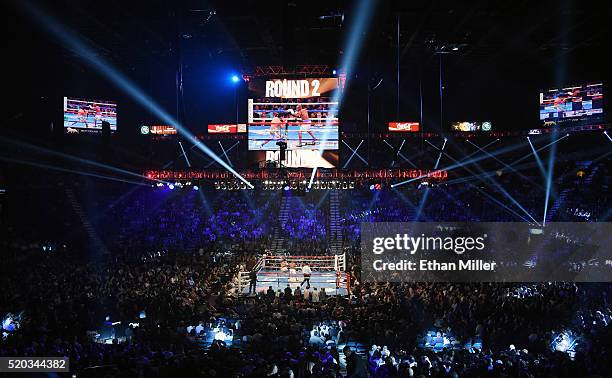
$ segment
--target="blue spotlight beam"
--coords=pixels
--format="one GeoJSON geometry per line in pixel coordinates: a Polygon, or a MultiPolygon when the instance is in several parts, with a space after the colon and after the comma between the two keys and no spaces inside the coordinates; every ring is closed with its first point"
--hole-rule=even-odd
{"type": "MultiPolygon", "coordinates": [[[[502,185],[498,183],[491,179],[492,175],[487,175],[482,168],[477,164],[476,167],[484,179],[492,186],[503,194],[513,204],[518,208],[534,222],[537,224],[539,224],[535,218],[509,193],[505,189],[502,185]]],[[[445,153],[445,155],[452,160],[457,161],[449,155],[445,153]]],[[[465,167],[470,173],[474,172],[465,167]]]]}
{"type": "Polygon", "coordinates": [[[444,142],[442,147],[441,150],[442,151],[444,151],[445,147],[447,143],[447,138],[444,138],[444,142]]]}
{"type": "Polygon", "coordinates": [[[532,151],[532,153],[534,156],[539,169],[541,173],[543,178],[546,178],[547,174],[544,167],[542,162],[529,137],[527,137],[528,142],[532,151]]]}
{"type": "MultiPolygon", "coordinates": [[[[479,175],[464,177],[459,178],[451,180],[445,182],[446,185],[450,185],[459,184],[472,181],[479,180],[486,176],[489,177],[496,175],[497,171],[489,171],[479,175]]],[[[516,164],[518,161],[509,164],[511,165],[515,171],[522,171],[527,169],[531,169],[536,166],[536,163],[525,163],[517,166],[516,164]]],[[[612,154],[612,150],[607,152],[592,161],[593,163],[598,162],[605,159],[612,154]]],[[[561,178],[571,174],[570,172],[564,174],[561,178]]],[[[541,188],[543,192],[545,192],[545,188],[543,185],[541,188]]],[[[536,150],[537,151],[546,147],[546,146],[536,150]]],[[[522,158],[518,160],[525,160],[522,158]]]]}
{"type": "MultiPolygon", "coordinates": [[[[441,168],[444,170],[449,171],[472,164],[476,163],[485,159],[489,158],[489,156],[485,154],[483,154],[465,161],[463,160],[449,166],[441,168]]],[[[515,145],[504,147],[489,153],[489,155],[496,156],[509,152],[513,151],[522,147],[522,144],[515,144],[515,145]]],[[[418,177],[407,180],[391,185],[391,187],[395,187],[407,184],[421,179],[428,176],[423,175],[418,177]]],[[[539,151],[567,137],[566,135],[536,150],[539,151]]],[[[531,154],[527,155],[509,164],[511,167],[515,164],[528,158],[531,154]]]]}
{"type": "Polygon", "coordinates": [[[529,220],[522,216],[511,208],[484,191],[476,186],[477,185],[470,184],[470,186],[489,199],[490,201],[506,210],[512,214],[523,220],[525,222],[529,223],[529,220]]]}
{"type": "MultiPolygon", "coordinates": [[[[546,182],[546,193],[545,198],[543,219],[542,223],[545,227],[550,196],[552,188],[552,182],[554,174],[554,166],[556,154],[556,143],[551,146],[548,157],[548,162],[546,182]]],[[[551,138],[555,136],[556,132],[551,133],[551,138]]]]}
{"type": "Polygon", "coordinates": [[[66,159],[71,161],[104,169],[142,179],[145,179],[160,182],[164,182],[156,179],[150,179],[140,174],[105,164],[95,161],[52,150],[50,149],[25,142],[3,137],[0,137],[0,141],[8,144],[12,144],[26,148],[36,152],[44,153],[50,155],[66,159]]]}
{"type": "Polygon", "coordinates": [[[602,133],[607,137],[610,142],[612,142],[612,137],[610,137],[610,136],[607,131],[607,130],[602,133]]]}
{"type": "MultiPolygon", "coordinates": [[[[347,89],[350,84],[354,65],[359,55],[363,42],[363,37],[369,28],[372,15],[377,2],[369,0],[360,0],[356,7],[354,14],[354,18],[351,18],[349,26],[345,35],[347,41],[343,49],[344,53],[341,61],[339,65],[343,70],[346,78],[343,90],[339,89],[335,91],[331,102],[336,104],[330,106],[330,114],[337,114],[343,99],[343,94],[347,89]]],[[[322,142],[318,149],[321,156],[324,151],[323,147],[328,139],[328,133],[323,134],[322,142]]],[[[326,121],[326,127],[331,126],[331,116],[326,121]]],[[[314,167],[312,175],[318,167],[314,167]]]]}
{"type": "MultiPolygon", "coordinates": [[[[214,214],[213,213],[209,204],[207,200],[203,190],[199,190],[198,193],[199,196],[205,211],[207,214],[207,215],[211,216],[214,214]]],[[[215,223],[214,221],[213,224],[215,223]]]]}
{"type": "MultiPolygon", "coordinates": [[[[553,145],[557,143],[563,139],[570,136],[567,134],[543,146],[536,149],[536,152],[540,152],[548,147],[553,145]]],[[[524,160],[528,159],[531,154],[528,154],[518,159],[508,165],[513,166],[524,160]]],[[[554,135],[556,134],[551,134],[554,135]]]]}
{"type": "Polygon", "coordinates": [[[392,189],[395,194],[406,204],[412,208],[415,212],[416,215],[417,207],[417,206],[410,201],[402,192],[396,189],[392,189]]]}
{"type": "Polygon", "coordinates": [[[316,175],[317,167],[316,167],[314,168],[313,169],[308,186],[308,188],[309,190],[312,186],[314,179],[316,175]]]}
{"type": "Polygon", "coordinates": [[[229,165],[231,166],[233,165],[221,142],[222,141],[218,141],[219,144],[223,152],[223,154],[227,160],[229,165]]]}
{"type": "MultiPolygon", "coordinates": [[[[485,177],[489,183],[503,194],[507,198],[517,207],[531,219],[536,223],[538,223],[524,207],[509,193],[499,184],[493,180],[486,176],[485,177]]],[[[440,154],[443,154],[457,164],[459,164],[459,162],[447,153],[440,151],[440,154]]],[[[479,165],[476,165],[476,168],[479,170],[480,174],[485,175],[485,173],[479,165]]],[[[462,167],[472,174],[475,175],[473,171],[466,166],[462,167]]],[[[426,142],[432,146],[437,149],[437,147],[430,142],[426,140],[426,142]]]]}
{"type": "Polygon", "coordinates": [[[140,182],[122,179],[110,176],[107,176],[94,173],[79,171],[36,162],[29,161],[16,159],[0,156],[0,160],[12,163],[26,165],[34,167],[58,171],[67,173],[71,173],[79,175],[91,177],[130,184],[150,187],[150,185],[140,182]]]}
{"type": "Polygon", "coordinates": [[[219,163],[222,167],[226,169],[251,188],[253,188],[253,185],[196,138],[193,134],[176,119],[159,106],[150,96],[145,93],[138,87],[127,77],[114,67],[92,48],[87,45],[81,38],[72,33],[57,20],[30,2],[25,1],[19,3],[33,18],[39,21],[36,25],[39,25],[62,42],[66,47],[77,54],[94,69],[103,76],[141,105],[146,108],[167,124],[174,125],[181,134],[203,152],[219,163]]]}
{"type": "Polygon", "coordinates": [[[329,195],[330,191],[328,190],[326,191],[325,191],[323,195],[320,199],[315,206],[315,209],[319,209],[323,204],[329,195]]]}
{"type": "Polygon", "coordinates": [[[478,146],[472,142],[468,140],[466,140],[467,142],[471,144],[484,153],[488,155],[496,161],[500,163],[503,167],[507,168],[510,172],[517,174],[519,176],[532,184],[532,185],[540,187],[539,184],[534,183],[531,179],[527,177],[511,166],[507,164],[495,156],[490,155],[489,152],[486,151],[482,149],[478,146]]]}
{"type": "MultiPolygon", "coordinates": [[[[416,168],[418,168],[410,159],[403,154],[404,153],[399,152],[398,155],[413,167],[416,168]]],[[[425,152],[421,151],[417,153],[413,158],[416,158],[420,156],[425,152]]],[[[392,150],[393,148],[393,146],[383,139],[383,143],[384,141],[392,150]]]]}
{"type": "Polygon", "coordinates": [[[188,158],[181,142],[182,141],[179,141],[180,149],[181,147],[183,157],[184,157],[189,168],[191,168],[191,164],[188,158]]]}
{"type": "MultiPolygon", "coordinates": [[[[568,134],[561,137],[556,140],[536,149],[536,153],[541,151],[569,136],[568,134]]],[[[510,167],[516,171],[516,168],[514,168],[518,163],[524,161],[532,154],[528,154],[508,164],[508,167],[510,167]]],[[[477,178],[481,177],[480,175],[476,175],[461,179],[450,181],[454,183],[458,183],[463,182],[460,180],[468,180],[471,178],[477,178]]],[[[482,176],[492,176],[497,172],[495,171],[491,171],[482,176]]],[[[532,164],[525,167],[528,168],[532,168],[532,164]]]]}
{"type": "Polygon", "coordinates": [[[401,152],[401,150],[403,147],[405,143],[405,139],[403,139],[402,142],[399,147],[397,151],[391,164],[391,167],[393,167],[395,166],[395,162],[397,158],[401,152]]]}
{"type": "Polygon", "coordinates": [[[445,147],[447,142],[447,138],[444,138],[444,142],[442,148],[441,147],[440,152],[435,165],[434,168],[434,169],[438,169],[441,158],[445,147]]]}
{"type": "Polygon", "coordinates": [[[473,152],[462,158],[459,162],[462,162],[477,154],[479,152],[483,151],[490,146],[495,143],[499,141],[500,140],[499,138],[490,142],[484,146],[480,147],[475,144],[472,144],[475,146],[479,148],[481,148],[480,149],[473,152]]]}
{"type": "MultiPolygon", "coordinates": [[[[168,162],[163,166],[163,169],[165,169],[172,165],[174,161],[182,156],[182,153],[179,153],[175,159],[168,162]]],[[[197,145],[193,145],[187,150],[191,152],[196,146],[197,145]]],[[[206,159],[209,160],[211,159],[206,159]]]]}
{"type": "Polygon", "coordinates": [[[443,153],[441,152],[440,152],[438,157],[434,166],[434,169],[437,169],[438,167],[443,153]]]}
{"type": "Polygon", "coordinates": [[[419,221],[420,218],[426,202],[429,195],[430,188],[426,187],[422,197],[419,203],[415,217],[415,221],[419,221]]]}
{"type": "Polygon", "coordinates": [[[342,139],[342,143],[344,143],[352,152],[351,156],[349,158],[345,163],[342,168],[346,168],[350,162],[351,162],[355,155],[363,162],[368,166],[368,162],[357,152],[365,140],[361,140],[357,147],[354,149],[343,140],[342,139]]]}
{"type": "MultiPolygon", "coordinates": [[[[401,152],[401,145],[397,152],[397,156],[401,157],[404,161],[408,162],[413,168],[417,168],[417,166],[408,158],[401,152]]],[[[393,151],[394,149],[394,148],[389,142],[384,139],[383,138],[383,142],[389,146],[393,151]]],[[[402,145],[403,147],[403,142],[402,145]]]]}
{"type": "Polygon", "coordinates": [[[424,141],[427,143],[437,150],[440,151],[439,155],[435,164],[434,169],[438,169],[439,164],[442,156],[443,155],[443,151],[446,145],[447,139],[446,137],[444,140],[443,146],[440,148],[439,148],[427,140],[424,141]]]}
{"type": "MultiPolygon", "coordinates": [[[[227,153],[228,153],[237,146],[240,142],[241,141],[236,141],[235,143],[226,150],[224,151],[227,153]]],[[[211,160],[204,168],[208,168],[213,164],[215,163],[215,160],[211,160]]],[[[200,156],[202,156],[201,154],[200,156]]]]}

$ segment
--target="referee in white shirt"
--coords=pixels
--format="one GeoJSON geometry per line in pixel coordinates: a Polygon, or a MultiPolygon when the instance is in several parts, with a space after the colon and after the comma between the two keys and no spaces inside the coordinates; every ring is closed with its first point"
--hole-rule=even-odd
{"type": "Polygon", "coordinates": [[[300,286],[301,286],[305,283],[307,283],[307,284],[306,288],[310,289],[310,279],[312,271],[308,265],[309,264],[305,264],[302,268],[302,271],[304,278],[300,286]]]}

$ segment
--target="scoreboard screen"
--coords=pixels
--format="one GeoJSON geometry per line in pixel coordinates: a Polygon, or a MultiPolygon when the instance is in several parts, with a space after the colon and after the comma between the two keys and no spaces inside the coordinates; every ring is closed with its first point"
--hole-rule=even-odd
{"type": "Polygon", "coordinates": [[[544,126],[549,127],[563,123],[580,121],[589,122],[595,122],[603,120],[603,83],[568,87],[560,89],[551,89],[540,92],[540,120],[544,126]]]}
{"type": "Polygon", "coordinates": [[[249,82],[249,90],[252,97],[248,101],[248,149],[252,151],[275,151],[280,149],[280,145],[286,145],[287,151],[296,151],[300,150],[313,151],[338,150],[339,132],[338,103],[334,95],[338,88],[339,82],[337,78],[308,78],[306,79],[269,79],[253,80],[249,82]]]}
{"type": "Polygon", "coordinates": [[[117,104],[109,101],[97,101],[64,97],[63,105],[64,121],[64,129],[67,134],[90,133],[100,133],[102,130],[102,122],[105,121],[109,123],[111,132],[117,131],[117,104]]]}

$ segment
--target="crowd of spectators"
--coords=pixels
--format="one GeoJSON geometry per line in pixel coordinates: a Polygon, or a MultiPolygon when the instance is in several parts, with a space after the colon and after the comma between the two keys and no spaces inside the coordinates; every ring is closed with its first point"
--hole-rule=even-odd
{"type": "MultiPolygon", "coordinates": [[[[36,239],[37,233],[11,230],[0,243],[2,249],[0,315],[20,313],[19,328],[4,329],[0,343],[0,356],[68,356],[76,376],[329,377],[344,375],[355,377],[609,377],[612,331],[611,284],[542,283],[538,284],[437,283],[383,284],[362,283],[359,271],[359,224],[364,221],[414,221],[426,189],[429,197],[420,211],[425,220],[516,221],[516,215],[482,200],[487,197],[473,186],[459,185],[409,191],[380,191],[356,190],[341,195],[342,223],[352,290],[346,298],[322,293],[320,288],[278,291],[260,290],[257,295],[235,297],[234,273],[250,269],[271,244],[270,236],[276,226],[292,240],[291,253],[326,250],[328,215],[318,204],[321,198],[310,194],[302,199],[304,205],[292,211],[282,225],[277,218],[280,193],[214,193],[186,189],[148,188],[110,200],[99,195],[95,200],[82,199],[87,215],[112,253],[94,258],[67,242],[36,239]],[[232,342],[217,340],[204,346],[203,328],[222,319],[232,319],[232,342]],[[426,331],[452,333],[459,343],[439,350],[424,347],[420,341],[426,331]],[[107,345],[94,336],[110,324],[122,329],[123,339],[113,338],[107,345]],[[552,341],[564,331],[577,339],[571,354],[556,347],[552,341]]],[[[507,185],[530,213],[540,205],[516,185],[507,185]]],[[[78,220],[64,219],[49,227],[78,231],[78,220]]],[[[67,219],[70,203],[49,206],[67,219]]],[[[572,186],[567,198],[579,198],[572,194],[580,188],[572,186]]]]}
{"type": "Polygon", "coordinates": [[[611,286],[604,284],[543,283],[526,286],[518,284],[362,284],[354,264],[352,295],[345,297],[304,295],[300,290],[271,291],[261,290],[257,296],[233,297],[232,276],[239,269],[247,269],[255,263],[256,255],[200,252],[124,260],[120,258],[94,263],[63,252],[47,254],[31,251],[5,261],[2,267],[4,289],[0,294],[1,313],[24,311],[19,330],[9,333],[0,344],[0,356],[68,356],[75,371],[88,376],[169,376],[178,372],[198,376],[270,376],[333,377],[348,373],[358,376],[388,377],[432,376],[436,377],[473,376],[605,376],[609,369],[608,351],[612,327],[611,286]],[[208,348],[203,348],[198,334],[191,325],[212,323],[221,317],[235,320],[232,347],[218,340],[208,348]],[[125,342],[102,344],[87,336],[87,332],[102,328],[106,320],[123,322],[117,328],[136,321],[139,327],[130,327],[125,342]],[[453,333],[462,345],[436,352],[418,345],[422,333],[429,329],[453,333]],[[551,349],[551,341],[555,333],[567,328],[582,336],[574,356],[551,349]],[[483,343],[480,348],[464,348],[463,344],[477,339],[483,343]]]}

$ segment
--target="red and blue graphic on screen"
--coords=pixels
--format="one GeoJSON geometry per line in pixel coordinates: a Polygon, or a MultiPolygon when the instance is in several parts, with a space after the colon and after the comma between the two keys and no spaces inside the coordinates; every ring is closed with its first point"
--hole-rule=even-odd
{"type": "Polygon", "coordinates": [[[603,83],[590,84],[559,89],[551,89],[540,93],[540,120],[547,126],[551,126],[568,121],[583,121],[588,122],[601,120],[603,117],[603,83]]]}

